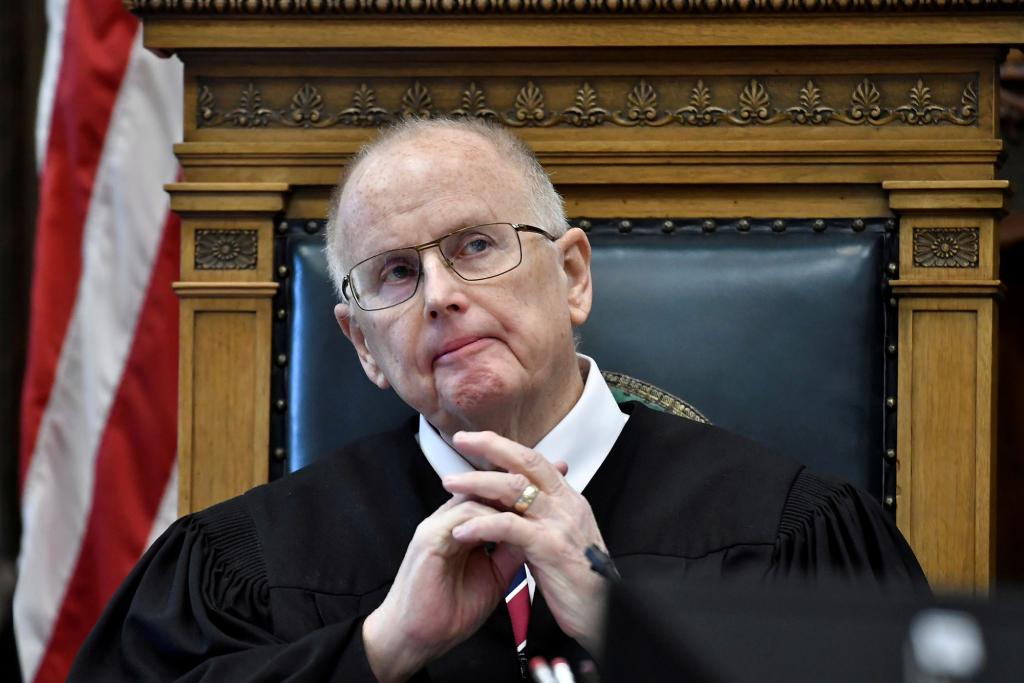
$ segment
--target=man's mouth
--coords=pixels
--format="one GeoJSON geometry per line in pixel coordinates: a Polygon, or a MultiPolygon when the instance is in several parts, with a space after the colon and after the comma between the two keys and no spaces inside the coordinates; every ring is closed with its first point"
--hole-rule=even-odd
{"type": "Polygon", "coordinates": [[[491,342],[492,338],[488,337],[472,336],[468,336],[452,340],[444,344],[434,358],[433,362],[435,365],[453,361],[470,354],[482,348],[491,342]]]}

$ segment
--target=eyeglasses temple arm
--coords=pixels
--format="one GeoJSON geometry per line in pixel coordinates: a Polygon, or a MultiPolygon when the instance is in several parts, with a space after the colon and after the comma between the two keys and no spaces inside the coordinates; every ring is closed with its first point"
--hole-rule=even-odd
{"type": "Polygon", "coordinates": [[[534,233],[542,235],[552,241],[556,241],[558,238],[554,236],[547,231],[543,229],[533,226],[522,224],[514,224],[513,227],[518,231],[522,231],[534,233]]]}

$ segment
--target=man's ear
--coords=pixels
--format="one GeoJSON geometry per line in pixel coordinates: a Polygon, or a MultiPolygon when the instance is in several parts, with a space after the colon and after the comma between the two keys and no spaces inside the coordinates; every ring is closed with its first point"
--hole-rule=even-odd
{"type": "Polygon", "coordinates": [[[387,389],[390,385],[373,354],[367,345],[364,332],[354,316],[350,306],[340,302],[334,309],[335,317],[342,331],[354,346],[361,364],[367,377],[377,386],[382,389],[387,389]]]}
{"type": "Polygon", "coordinates": [[[581,326],[589,316],[592,303],[592,282],[590,269],[591,257],[591,247],[585,233],[580,228],[571,228],[559,240],[563,255],[563,267],[567,282],[567,302],[569,307],[571,323],[575,326],[581,326]]]}

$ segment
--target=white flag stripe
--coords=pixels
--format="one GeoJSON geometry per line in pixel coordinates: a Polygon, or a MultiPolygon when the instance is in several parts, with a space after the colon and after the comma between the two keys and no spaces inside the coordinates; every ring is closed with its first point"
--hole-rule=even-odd
{"type": "Polygon", "coordinates": [[[46,411],[43,416],[23,490],[23,545],[19,562],[19,580],[14,599],[15,625],[23,676],[32,681],[41,660],[78,556],[91,505],[96,454],[131,345],[169,205],[162,185],[175,179],[178,167],[170,146],[181,134],[181,62],[159,59],[144,49],[138,32],[108,128],[83,234],[83,263],[81,281],[46,411]]]}
{"type": "Polygon", "coordinates": [[[68,4],[69,0],[47,0],[47,36],[38,97],[35,136],[37,170],[43,168],[49,138],[50,126],[62,55],[62,47],[64,39],[68,4]]]}

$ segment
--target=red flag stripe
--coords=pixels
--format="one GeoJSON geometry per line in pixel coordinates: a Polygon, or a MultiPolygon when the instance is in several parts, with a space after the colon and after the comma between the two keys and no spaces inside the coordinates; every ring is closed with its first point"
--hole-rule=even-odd
{"type": "Polygon", "coordinates": [[[54,108],[41,196],[42,209],[36,259],[36,290],[33,297],[33,359],[23,398],[26,408],[22,487],[23,536],[14,601],[14,627],[25,680],[58,681],[107,597],[160,524],[166,524],[166,511],[154,522],[155,508],[175,496],[168,488],[174,452],[176,331],[165,329],[146,362],[159,366],[134,377],[141,367],[138,335],[151,328],[150,316],[168,315],[176,326],[176,310],[146,311],[160,298],[149,291],[155,287],[174,304],[169,286],[175,270],[155,272],[166,252],[168,199],[161,186],[173,180],[177,167],[171,145],[181,134],[181,67],[175,60],[160,60],[143,49],[136,22],[116,0],[70,0],[54,108]],[[106,111],[102,126],[83,112],[106,111]],[[127,62],[115,83],[117,52],[127,62]],[[170,391],[148,371],[170,376],[170,391]],[[132,453],[131,465],[124,466],[124,452],[132,453]],[[140,397],[138,386],[153,394],[140,397]]]}
{"type": "Polygon", "coordinates": [[[74,656],[114,591],[143,552],[175,459],[177,388],[176,342],[178,335],[177,300],[170,286],[177,272],[179,253],[179,231],[177,218],[169,214],[132,346],[99,449],[91,510],[82,546],[45,654],[37,672],[36,681],[64,681],[74,656]],[[169,346],[172,352],[171,362],[153,362],[166,360],[169,346]]]}
{"type": "Polygon", "coordinates": [[[21,414],[20,483],[24,484],[42,416],[48,403],[81,276],[83,229],[110,118],[126,70],[138,22],[120,3],[107,0],[69,0],[62,57],[51,120],[46,157],[40,185],[41,202],[37,224],[34,273],[31,294],[31,316],[21,414]]]}

